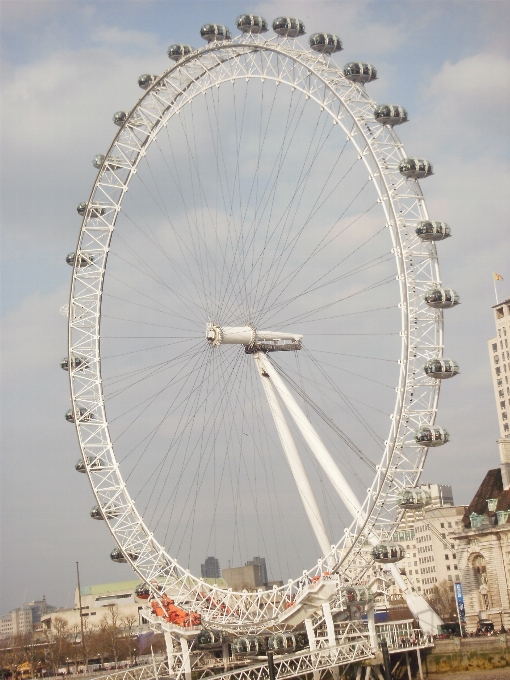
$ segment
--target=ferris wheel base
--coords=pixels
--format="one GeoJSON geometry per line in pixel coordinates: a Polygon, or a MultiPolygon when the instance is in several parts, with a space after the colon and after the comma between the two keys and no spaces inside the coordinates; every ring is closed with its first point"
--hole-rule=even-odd
{"type": "Polygon", "coordinates": [[[279,615],[279,623],[295,626],[304,621],[313,612],[321,608],[322,604],[331,600],[336,591],[337,584],[336,580],[324,580],[322,576],[316,583],[313,583],[306,587],[297,595],[294,603],[279,615]]]}
{"type": "Polygon", "coordinates": [[[409,608],[420,627],[424,632],[430,635],[437,635],[439,625],[443,624],[442,620],[426,601],[424,597],[415,593],[405,593],[405,597],[409,608]]]}

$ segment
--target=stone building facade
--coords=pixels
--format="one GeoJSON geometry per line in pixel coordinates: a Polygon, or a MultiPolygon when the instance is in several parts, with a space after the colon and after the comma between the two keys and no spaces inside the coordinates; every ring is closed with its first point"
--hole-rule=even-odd
{"type": "Polygon", "coordinates": [[[488,471],[475,496],[466,510],[463,520],[463,528],[455,534],[459,569],[465,602],[467,631],[475,631],[481,619],[491,619],[497,628],[504,627],[510,631],[510,599],[509,595],[510,573],[510,526],[508,522],[510,502],[510,488],[504,489],[501,467],[488,471]]]}

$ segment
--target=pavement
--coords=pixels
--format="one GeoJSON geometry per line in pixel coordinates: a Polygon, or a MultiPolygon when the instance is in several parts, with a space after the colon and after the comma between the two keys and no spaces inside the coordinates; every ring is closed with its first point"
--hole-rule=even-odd
{"type": "Polygon", "coordinates": [[[510,680],[510,667],[487,670],[482,670],[464,671],[456,673],[429,674],[426,676],[428,680],[503,680],[510,680]]]}

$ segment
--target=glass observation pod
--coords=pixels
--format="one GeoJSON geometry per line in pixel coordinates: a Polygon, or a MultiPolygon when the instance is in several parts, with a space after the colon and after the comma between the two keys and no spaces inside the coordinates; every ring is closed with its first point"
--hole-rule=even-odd
{"type": "Polygon", "coordinates": [[[221,646],[224,643],[228,642],[228,635],[222,631],[213,629],[203,629],[199,634],[197,639],[197,643],[199,648],[208,649],[221,646]]]}
{"type": "Polygon", "coordinates": [[[69,369],[69,363],[71,364],[71,369],[77,371],[75,370],[80,370],[88,368],[88,364],[85,358],[77,356],[71,356],[71,362],[69,362],[69,359],[68,357],[64,357],[60,362],[60,366],[63,370],[68,371],[69,369]]]}
{"type": "Polygon", "coordinates": [[[128,112],[123,111],[119,111],[114,114],[112,119],[115,125],[120,127],[125,124],[129,120],[129,125],[136,127],[143,125],[143,119],[139,116],[130,116],[128,112]]]}
{"type": "Polygon", "coordinates": [[[257,655],[265,651],[267,647],[266,639],[260,636],[248,635],[235,639],[232,643],[232,653],[239,655],[257,655]]]}
{"type": "Polygon", "coordinates": [[[280,653],[287,653],[300,650],[308,643],[306,642],[303,634],[285,633],[278,633],[269,637],[267,641],[267,648],[268,650],[280,653]]]}
{"type": "Polygon", "coordinates": [[[405,550],[403,545],[389,541],[385,541],[380,543],[373,548],[371,552],[373,558],[375,562],[384,564],[389,563],[395,563],[401,561],[405,556],[405,550]]]}
{"type": "Polygon", "coordinates": [[[101,169],[104,165],[105,169],[112,171],[118,170],[123,168],[122,159],[111,156],[106,159],[105,155],[99,154],[93,158],[92,162],[93,166],[97,169],[101,169]]]}
{"type": "Polygon", "coordinates": [[[246,33],[258,34],[268,32],[268,25],[265,19],[259,15],[243,14],[237,17],[236,22],[236,26],[241,32],[246,33]]]}
{"type": "Polygon", "coordinates": [[[427,362],[424,367],[424,371],[426,375],[436,379],[447,379],[455,376],[460,373],[459,366],[455,361],[447,358],[443,358],[441,359],[432,359],[427,362]]]}
{"type": "MultiPolygon", "coordinates": [[[[94,415],[86,410],[88,409],[84,408],[85,407],[80,407],[75,410],[80,413],[78,418],[80,422],[89,422],[94,419],[94,415]]],[[[65,414],[65,418],[68,422],[75,423],[75,413],[73,409],[69,409],[65,414]]]]}
{"type": "Polygon", "coordinates": [[[93,218],[98,217],[104,215],[106,211],[106,206],[99,204],[93,204],[89,205],[87,202],[83,202],[78,205],[76,209],[79,215],[84,216],[87,211],[87,207],[89,210],[89,217],[93,218]]]}
{"type": "Polygon", "coordinates": [[[327,33],[313,33],[309,39],[309,45],[312,50],[320,53],[329,55],[338,52],[342,50],[342,43],[339,37],[333,34],[327,33]]]}
{"type": "Polygon", "coordinates": [[[275,33],[282,37],[288,37],[293,38],[301,36],[305,34],[305,27],[302,21],[293,17],[278,17],[273,21],[272,28],[275,33]]]}
{"type": "Polygon", "coordinates": [[[434,174],[432,165],[428,160],[416,158],[406,158],[399,163],[398,170],[404,177],[414,179],[422,179],[434,174]]]}
{"type": "MultiPolygon", "coordinates": [[[[95,470],[101,470],[106,467],[100,458],[98,457],[90,459],[89,468],[94,471],[95,470]]],[[[86,468],[85,463],[83,459],[79,459],[75,465],[75,470],[81,473],[86,473],[86,468]]]]}
{"type": "Polygon", "coordinates": [[[368,63],[362,62],[350,62],[344,66],[344,76],[350,81],[358,83],[365,83],[373,81],[377,79],[377,71],[375,67],[368,63]]]}
{"type": "Polygon", "coordinates": [[[231,40],[231,34],[230,30],[226,27],[222,25],[218,24],[206,24],[201,27],[200,32],[201,37],[208,42],[217,42],[231,40]]]}
{"type": "Polygon", "coordinates": [[[421,446],[434,447],[441,446],[449,441],[449,432],[443,428],[436,426],[423,426],[416,431],[414,437],[414,441],[421,446]]]}
{"type": "Polygon", "coordinates": [[[98,505],[94,505],[90,512],[91,519],[104,520],[105,518],[110,519],[120,516],[121,512],[122,512],[120,508],[114,505],[109,505],[103,512],[98,505]]]}
{"type": "Polygon", "coordinates": [[[77,259],[76,255],[73,251],[66,256],[66,261],[70,266],[74,266],[76,259],[76,266],[79,268],[84,268],[90,266],[94,261],[94,257],[92,254],[80,253],[77,259]]]}
{"type": "Polygon", "coordinates": [[[373,595],[370,590],[363,586],[349,586],[341,589],[341,592],[345,600],[348,605],[363,605],[373,600],[373,595]]]}
{"type": "Polygon", "coordinates": [[[170,59],[176,62],[189,55],[194,51],[193,47],[183,44],[173,44],[168,47],[167,54],[170,59]]]}
{"type": "Polygon", "coordinates": [[[397,105],[382,104],[377,106],[374,110],[374,119],[384,125],[394,126],[408,122],[408,113],[404,107],[397,105]]]}
{"type": "Polygon", "coordinates": [[[112,550],[110,554],[110,558],[113,562],[120,563],[127,563],[127,561],[123,553],[119,547],[117,547],[112,550]]]}
{"type": "Polygon", "coordinates": [[[407,509],[420,509],[429,505],[432,501],[431,496],[429,492],[420,488],[401,488],[396,495],[396,503],[400,508],[407,509]]]}
{"type": "Polygon", "coordinates": [[[148,585],[144,583],[138,585],[135,589],[134,593],[137,598],[142,599],[144,600],[149,599],[151,593],[150,589],[148,585]]]}
{"type": "Polygon", "coordinates": [[[420,239],[424,241],[441,241],[451,236],[451,229],[446,223],[434,221],[420,221],[417,225],[415,232],[420,239]]]}
{"type": "Polygon", "coordinates": [[[433,308],[444,309],[456,306],[456,305],[460,304],[460,299],[458,293],[452,289],[434,288],[426,292],[424,296],[424,300],[428,306],[433,308]]]}
{"type": "Polygon", "coordinates": [[[142,74],[138,79],[138,85],[141,89],[146,90],[160,77],[156,75],[146,74],[142,74]]]}
{"type": "MultiPolygon", "coordinates": [[[[118,546],[111,551],[110,556],[111,560],[118,563],[126,563],[127,561],[122,551],[118,546]]],[[[140,557],[137,554],[128,552],[127,554],[130,560],[135,561],[140,557]]]]}

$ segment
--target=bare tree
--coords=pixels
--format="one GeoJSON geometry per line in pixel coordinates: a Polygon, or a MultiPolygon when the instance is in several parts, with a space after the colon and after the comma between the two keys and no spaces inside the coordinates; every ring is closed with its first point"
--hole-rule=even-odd
{"type": "Polygon", "coordinates": [[[457,621],[457,613],[455,595],[453,587],[453,582],[446,580],[442,580],[437,585],[432,594],[426,599],[439,616],[446,622],[453,622],[457,621]]]}
{"type": "Polygon", "coordinates": [[[133,640],[136,623],[137,625],[138,617],[132,614],[129,614],[124,616],[120,619],[120,623],[123,629],[128,654],[131,665],[133,662],[133,653],[136,649],[137,639],[133,640]]]}
{"type": "Polygon", "coordinates": [[[51,643],[48,647],[48,657],[55,675],[58,675],[58,668],[67,657],[69,650],[69,643],[68,639],[69,631],[68,622],[61,617],[55,617],[52,622],[50,633],[51,643]]]}

